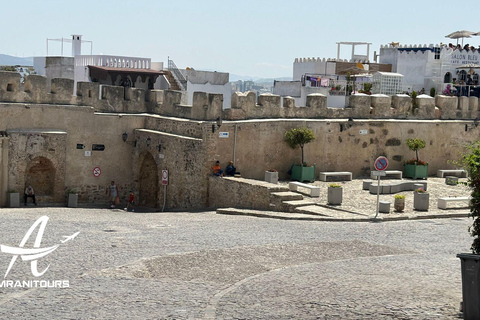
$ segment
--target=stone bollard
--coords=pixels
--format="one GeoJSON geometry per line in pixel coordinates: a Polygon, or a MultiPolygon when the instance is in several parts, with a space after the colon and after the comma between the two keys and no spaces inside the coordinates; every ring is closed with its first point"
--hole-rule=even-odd
{"type": "Polygon", "coordinates": [[[379,212],[382,213],[390,213],[390,208],[391,202],[385,201],[379,201],[379,212]]]}

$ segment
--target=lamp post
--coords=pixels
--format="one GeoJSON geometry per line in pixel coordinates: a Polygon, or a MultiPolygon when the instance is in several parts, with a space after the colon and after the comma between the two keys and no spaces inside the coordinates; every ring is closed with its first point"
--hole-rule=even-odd
{"type": "Polygon", "coordinates": [[[135,148],[137,145],[137,140],[131,141],[127,141],[128,137],[128,133],[126,132],[125,131],[122,135],[122,139],[124,143],[132,143],[135,148]]]}
{"type": "Polygon", "coordinates": [[[220,128],[222,124],[222,121],[221,117],[218,117],[216,120],[216,124],[212,124],[212,133],[215,133],[216,129],[220,128]]]}

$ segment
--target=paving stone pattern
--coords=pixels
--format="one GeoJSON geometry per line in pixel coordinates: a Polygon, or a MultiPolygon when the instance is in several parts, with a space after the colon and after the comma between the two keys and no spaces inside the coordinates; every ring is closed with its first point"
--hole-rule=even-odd
{"type": "MultiPolygon", "coordinates": [[[[216,214],[212,212],[175,212],[167,213],[143,212],[127,213],[123,210],[97,209],[28,207],[16,209],[1,209],[1,223],[0,244],[18,246],[26,232],[37,218],[43,215],[50,217],[41,245],[45,247],[59,243],[63,236],[79,231],[79,235],[39,261],[39,270],[49,267],[42,280],[70,280],[70,287],[44,289],[0,288],[0,319],[458,319],[458,308],[461,297],[460,262],[454,255],[468,251],[471,240],[466,232],[471,220],[466,218],[367,223],[280,220],[216,214]]],[[[28,262],[17,259],[6,280],[33,280],[28,262]]],[[[0,275],[4,275],[12,256],[0,252],[0,275]]],[[[33,236],[24,247],[32,248],[33,236]]]]}

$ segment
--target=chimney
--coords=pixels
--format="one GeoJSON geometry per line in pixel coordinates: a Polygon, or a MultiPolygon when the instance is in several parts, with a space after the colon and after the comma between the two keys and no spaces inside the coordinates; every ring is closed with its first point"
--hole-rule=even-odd
{"type": "Polygon", "coordinates": [[[81,49],[82,39],[82,35],[72,35],[72,56],[74,57],[77,55],[81,55],[81,49]]]}

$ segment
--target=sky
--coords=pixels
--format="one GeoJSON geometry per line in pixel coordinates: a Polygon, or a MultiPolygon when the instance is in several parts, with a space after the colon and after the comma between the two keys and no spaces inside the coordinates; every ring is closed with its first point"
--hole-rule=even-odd
{"type": "MultiPolygon", "coordinates": [[[[395,42],[402,44],[434,44],[456,42],[444,36],[456,30],[480,31],[480,7],[468,3],[456,2],[446,5],[441,1],[387,1],[378,1],[266,0],[222,1],[206,0],[128,0],[81,0],[77,1],[61,0],[0,0],[1,19],[0,24],[0,53],[22,57],[46,55],[46,39],[70,38],[72,34],[82,34],[84,40],[93,41],[93,54],[103,54],[151,58],[153,62],[166,62],[169,56],[179,68],[191,67],[197,70],[227,72],[239,75],[270,78],[281,77],[291,77],[294,58],[307,57],[334,58],[338,55],[336,42],[371,42],[370,59],[373,60],[373,51],[379,52],[380,45],[395,42]]],[[[60,55],[60,43],[49,42],[49,55],[60,55]]],[[[463,41],[477,47],[480,43],[480,37],[473,37],[463,41]]],[[[347,47],[342,47],[341,58],[349,59],[352,51],[347,47]]],[[[90,54],[90,45],[84,44],[82,54],[90,54]]],[[[65,44],[64,53],[71,53],[71,44],[65,44]]]]}

